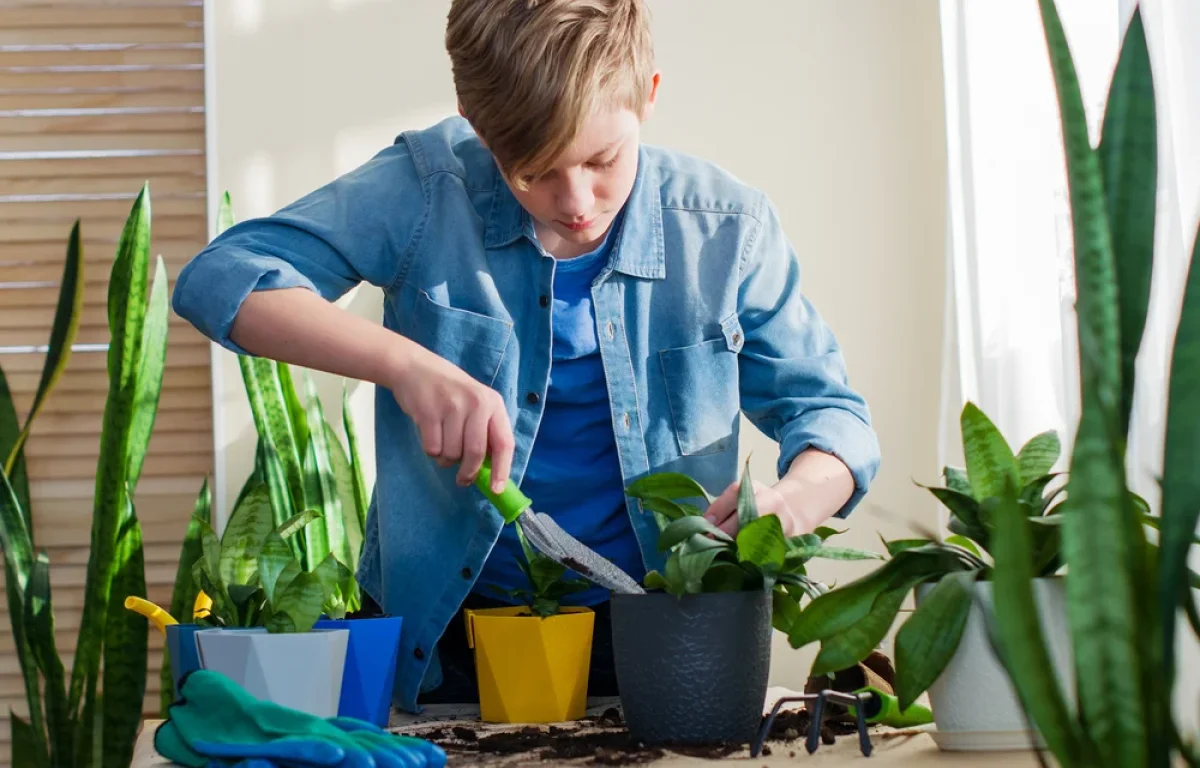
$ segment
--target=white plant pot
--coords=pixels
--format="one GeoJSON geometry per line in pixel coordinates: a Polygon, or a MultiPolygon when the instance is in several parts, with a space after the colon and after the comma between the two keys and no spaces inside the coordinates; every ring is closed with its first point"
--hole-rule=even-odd
{"type": "MultiPolygon", "coordinates": [[[[1041,737],[1030,730],[1015,691],[1003,667],[993,653],[986,631],[985,619],[978,604],[973,604],[958,649],[943,672],[928,691],[937,731],[930,734],[941,749],[952,751],[1024,750],[1045,747],[1041,737]]],[[[1074,680],[1070,638],[1066,610],[1065,582],[1061,577],[1034,579],[1034,595],[1038,606],[1043,635],[1064,696],[1070,704],[1074,703],[1074,680]]],[[[975,584],[976,597],[990,609],[992,604],[992,583],[984,581],[975,584]]],[[[919,606],[935,584],[925,583],[916,588],[916,601],[919,606]]]]}
{"type": "Polygon", "coordinates": [[[202,630],[195,633],[201,667],[226,675],[256,698],[324,718],[337,716],[349,633],[347,629],[317,630],[301,633],[268,633],[263,628],[202,630]]]}

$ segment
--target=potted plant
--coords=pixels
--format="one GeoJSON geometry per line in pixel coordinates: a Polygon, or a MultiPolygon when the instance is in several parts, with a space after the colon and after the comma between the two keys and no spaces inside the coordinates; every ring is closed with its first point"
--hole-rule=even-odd
{"type": "Polygon", "coordinates": [[[318,629],[314,627],[322,613],[344,603],[339,591],[344,567],[331,553],[313,570],[304,571],[287,542],[320,516],[309,510],[275,528],[267,488],[261,485],[252,490],[234,512],[219,538],[207,523],[200,522],[202,552],[193,569],[193,580],[212,601],[211,607],[198,622],[213,629],[202,629],[194,634],[201,667],[218,671],[234,680],[253,696],[321,717],[337,716],[349,631],[342,629],[318,629]]]}
{"type": "Polygon", "coordinates": [[[1028,565],[1033,536],[1011,482],[1006,483],[994,513],[995,592],[992,636],[1022,705],[1060,766],[1200,765],[1200,755],[1181,731],[1173,706],[1177,669],[1178,614],[1181,608],[1199,636],[1200,623],[1195,604],[1197,580],[1187,566],[1200,512],[1200,487],[1196,478],[1196,450],[1200,427],[1200,270],[1200,234],[1195,237],[1175,330],[1168,382],[1159,515],[1148,518],[1126,491],[1125,451],[1136,384],[1135,365],[1151,300],[1157,190],[1155,87],[1140,10],[1136,8],[1123,40],[1107,98],[1099,146],[1093,146],[1069,46],[1053,0],[1040,0],[1042,24],[1057,91],[1069,186],[1078,327],[1081,408],[1072,450],[1062,528],[1066,568],[1066,614],[1073,653],[1078,704],[1074,707],[1055,680],[1042,626],[1032,620],[1033,576],[1028,565]],[[1149,519],[1160,529],[1157,549],[1142,534],[1149,519]]]}
{"type": "Polygon", "coordinates": [[[125,597],[146,595],[141,528],[133,503],[159,405],[168,334],[169,296],[167,274],[161,258],[151,263],[151,200],[147,184],[136,196],[124,225],[111,268],[106,315],[110,331],[108,350],[108,386],[101,430],[83,610],[70,670],[57,647],[48,553],[36,549],[23,447],[35,420],[67,367],[82,315],[85,279],[81,226],[76,220],[67,242],[59,296],[40,381],[29,413],[21,427],[5,377],[0,372],[0,543],[4,556],[8,611],[28,708],[27,718],[11,713],[11,764],[21,766],[97,768],[130,764],[145,694],[148,638],[144,618],[123,608],[125,597]]]}
{"type": "Polygon", "coordinates": [[[506,595],[522,602],[518,605],[465,611],[468,645],[474,652],[482,721],[504,723],[519,722],[532,723],[559,722],[582,718],[585,712],[595,614],[590,608],[560,604],[565,597],[588,588],[584,580],[566,577],[566,568],[531,548],[518,522],[516,528],[524,557],[517,562],[528,581],[528,588],[514,590],[506,595]]]}
{"type": "Polygon", "coordinates": [[[739,527],[736,537],[726,534],[702,516],[713,496],[690,476],[670,472],[651,474],[632,483],[626,491],[655,515],[660,527],[658,549],[666,555],[662,571],[653,570],[645,577],[646,595],[613,595],[612,624],[615,665],[625,718],[632,735],[647,743],[744,743],[752,740],[761,721],[769,672],[772,627],[787,628],[799,613],[801,601],[825,592],[825,587],[808,576],[805,564],[814,557],[833,559],[878,559],[875,553],[826,546],[825,539],[837,532],[826,526],[812,533],[787,538],[776,515],[758,515],[747,461],[737,500],[739,527]]]}
{"type": "Polygon", "coordinates": [[[1051,641],[1055,668],[1068,688],[1071,680],[1070,648],[1067,636],[1062,559],[1061,475],[1052,471],[1062,451],[1058,436],[1052,430],[1032,437],[1014,454],[1004,436],[978,407],[968,401],[959,418],[966,468],[946,467],[943,472],[945,485],[928,489],[950,511],[949,535],[884,541],[890,557],[880,568],[811,601],[789,627],[789,643],[797,649],[818,641],[821,647],[812,667],[813,677],[830,675],[861,662],[878,646],[894,623],[906,596],[915,590],[916,607],[895,635],[895,689],[902,711],[928,690],[937,729],[934,738],[943,749],[1014,749],[1031,743],[1023,712],[992,649],[987,629],[986,608],[991,602],[993,571],[990,549],[994,525],[993,512],[1010,478],[1031,531],[1029,567],[1036,578],[1039,612],[1051,641]]]}

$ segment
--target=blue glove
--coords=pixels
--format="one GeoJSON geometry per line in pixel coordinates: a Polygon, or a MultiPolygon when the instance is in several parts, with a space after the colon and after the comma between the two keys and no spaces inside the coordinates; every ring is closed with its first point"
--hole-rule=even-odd
{"type": "Polygon", "coordinates": [[[190,768],[268,768],[444,768],[447,756],[440,747],[424,740],[392,734],[368,722],[345,718],[324,719],[257,699],[223,675],[207,670],[196,670],[180,680],[180,700],[169,707],[168,718],[155,733],[155,749],[164,757],[190,768]]]}

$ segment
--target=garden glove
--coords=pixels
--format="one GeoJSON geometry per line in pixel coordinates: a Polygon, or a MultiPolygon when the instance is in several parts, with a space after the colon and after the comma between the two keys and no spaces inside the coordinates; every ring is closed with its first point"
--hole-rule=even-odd
{"type": "Polygon", "coordinates": [[[191,768],[207,768],[211,765],[230,766],[257,758],[279,768],[443,768],[447,757],[440,747],[421,739],[394,735],[370,723],[349,718],[325,719],[257,699],[224,675],[208,670],[196,670],[180,680],[180,700],[170,706],[168,717],[155,734],[155,746],[160,755],[191,768]]]}

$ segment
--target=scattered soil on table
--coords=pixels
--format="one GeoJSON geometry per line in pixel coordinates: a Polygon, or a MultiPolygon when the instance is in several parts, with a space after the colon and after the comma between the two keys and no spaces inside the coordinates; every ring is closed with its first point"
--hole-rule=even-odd
{"type": "MultiPolygon", "coordinates": [[[[563,725],[529,726],[513,729],[503,729],[499,726],[443,725],[427,729],[414,729],[412,733],[435,743],[445,749],[452,765],[528,764],[548,761],[586,765],[625,766],[650,763],[672,754],[707,759],[718,759],[735,755],[749,755],[749,744],[681,745],[646,745],[633,738],[626,729],[619,711],[613,708],[601,714],[563,725]]],[[[769,742],[781,743],[805,738],[810,717],[806,711],[783,711],[777,715],[763,750],[764,757],[773,753],[769,742]]],[[[822,743],[832,744],[837,735],[856,733],[853,724],[832,722],[822,729],[822,743]]]]}

